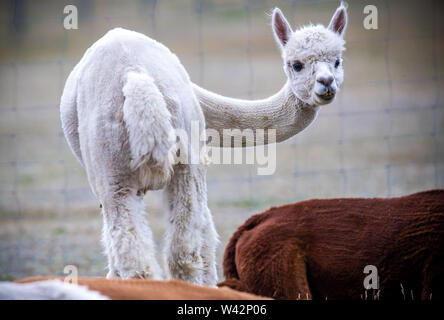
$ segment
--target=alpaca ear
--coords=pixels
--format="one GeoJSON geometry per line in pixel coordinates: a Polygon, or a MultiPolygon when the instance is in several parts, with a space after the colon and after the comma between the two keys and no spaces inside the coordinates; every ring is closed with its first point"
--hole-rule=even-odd
{"type": "Polygon", "coordinates": [[[328,28],[334,32],[338,33],[342,38],[343,36],[348,22],[347,9],[348,5],[346,2],[342,1],[340,5],[336,10],[332,18],[328,27],[328,28]]]}
{"type": "Polygon", "coordinates": [[[272,27],[274,36],[277,42],[280,46],[282,48],[284,47],[290,38],[291,34],[292,34],[292,30],[290,25],[279,8],[275,8],[273,11],[272,16],[272,27]]]}

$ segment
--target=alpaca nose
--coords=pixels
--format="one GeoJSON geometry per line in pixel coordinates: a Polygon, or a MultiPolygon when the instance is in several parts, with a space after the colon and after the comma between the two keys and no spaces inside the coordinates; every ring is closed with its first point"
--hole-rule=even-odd
{"type": "Polygon", "coordinates": [[[317,83],[318,82],[322,84],[326,87],[329,87],[332,83],[334,79],[332,76],[325,77],[323,76],[317,79],[317,83]]]}

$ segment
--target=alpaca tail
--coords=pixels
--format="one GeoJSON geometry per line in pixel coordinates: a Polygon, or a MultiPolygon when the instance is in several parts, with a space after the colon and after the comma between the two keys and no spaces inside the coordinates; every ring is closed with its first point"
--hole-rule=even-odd
{"type": "Polygon", "coordinates": [[[174,130],[171,123],[172,117],[168,109],[165,101],[161,93],[151,77],[145,73],[137,72],[128,72],[126,76],[126,80],[123,90],[125,101],[123,107],[123,118],[127,128],[131,155],[131,159],[130,166],[133,171],[145,164],[163,173],[165,179],[169,178],[171,172],[173,141],[170,136],[174,130]]]}
{"type": "Polygon", "coordinates": [[[240,226],[232,236],[229,241],[227,245],[224,253],[223,264],[223,274],[227,280],[234,279],[239,279],[239,277],[235,259],[236,255],[236,248],[238,241],[245,231],[251,230],[267,218],[267,216],[263,214],[256,214],[249,218],[244,224],[240,226]]]}

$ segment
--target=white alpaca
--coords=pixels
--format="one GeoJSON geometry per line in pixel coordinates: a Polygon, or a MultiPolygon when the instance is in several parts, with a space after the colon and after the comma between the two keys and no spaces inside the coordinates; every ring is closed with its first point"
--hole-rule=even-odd
{"type": "MultiPolygon", "coordinates": [[[[307,127],[314,119],[320,105],[331,102],[343,79],[341,56],[344,46],[343,34],[347,23],[346,7],[342,4],[336,11],[328,28],[319,25],[306,27],[294,32],[278,8],[273,11],[272,26],[275,37],[281,49],[287,83],[276,95],[264,100],[250,101],[228,98],[212,93],[193,84],[179,60],[168,48],[142,34],[118,28],[110,31],[90,47],[67,79],[60,105],[63,130],[70,147],[87,172],[89,182],[94,193],[102,205],[103,225],[103,242],[108,259],[108,277],[138,277],[162,279],[162,272],[155,258],[155,248],[145,216],[143,197],[146,191],[164,188],[167,200],[168,220],[166,251],[167,276],[200,284],[215,285],[217,281],[215,258],[215,250],[218,240],[210,212],[207,206],[206,164],[172,164],[175,153],[171,132],[178,128],[190,134],[191,120],[198,121],[201,133],[207,127],[220,131],[232,128],[277,129],[277,141],[285,140],[307,127]]],[[[194,149],[188,148],[188,157],[196,156],[194,149]]]]}
{"type": "Polygon", "coordinates": [[[109,300],[109,298],[95,291],[88,289],[88,287],[69,283],[65,283],[59,280],[46,280],[45,281],[41,281],[26,283],[0,282],[0,300],[109,300]]]}

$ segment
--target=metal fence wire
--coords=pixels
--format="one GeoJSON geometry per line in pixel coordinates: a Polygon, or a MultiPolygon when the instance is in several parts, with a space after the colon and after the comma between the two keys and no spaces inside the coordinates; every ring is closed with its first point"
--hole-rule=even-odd
{"type": "MultiPolygon", "coordinates": [[[[269,13],[274,6],[280,7],[294,28],[310,22],[328,24],[339,1],[251,1],[194,0],[180,1],[77,1],[5,1],[1,2],[0,106],[0,280],[40,274],[63,274],[64,265],[77,265],[80,275],[104,275],[106,263],[100,243],[101,221],[99,205],[91,193],[84,170],[72,155],[61,131],[59,116],[59,101],[66,78],[85,50],[108,30],[118,26],[141,32],[167,45],[181,60],[194,82],[213,91],[230,96],[251,99],[265,97],[277,91],[285,82],[280,55],[271,33],[269,13]],[[71,3],[78,8],[79,29],[67,31],[63,26],[63,7],[71,3]]],[[[322,108],[316,121],[306,130],[278,146],[276,173],[268,176],[258,176],[254,165],[214,165],[209,168],[208,179],[209,206],[213,213],[221,241],[218,251],[219,263],[225,245],[232,233],[247,217],[271,206],[312,198],[331,197],[391,197],[444,186],[444,136],[443,69],[444,38],[443,3],[435,0],[381,0],[372,2],[378,9],[378,30],[366,30],[363,26],[365,1],[349,0],[349,25],[346,33],[347,49],[344,55],[345,83],[335,102],[322,108]]],[[[146,198],[148,217],[159,248],[165,228],[161,192],[151,192],[146,198]]]]}

